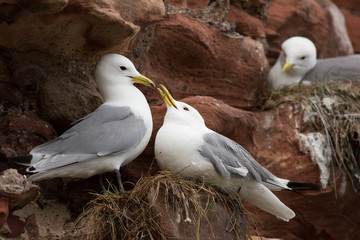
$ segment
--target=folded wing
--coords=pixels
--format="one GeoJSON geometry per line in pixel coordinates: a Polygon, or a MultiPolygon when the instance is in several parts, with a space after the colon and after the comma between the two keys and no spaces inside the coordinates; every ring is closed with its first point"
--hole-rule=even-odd
{"type": "Polygon", "coordinates": [[[214,165],[217,171],[225,178],[235,177],[240,178],[252,178],[258,182],[263,182],[277,186],[284,189],[290,189],[285,184],[278,180],[278,178],[262,166],[253,158],[249,152],[240,145],[228,138],[215,132],[204,134],[204,143],[199,150],[200,154],[214,165]]]}
{"type": "Polygon", "coordinates": [[[140,143],[146,132],[146,128],[143,119],[136,117],[131,111],[129,107],[120,107],[116,106],[102,105],[92,113],[76,122],[76,124],[57,138],[33,149],[30,153],[38,157],[33,163],[32,167],[28,168],[28,172],[38,172],[56,168],[82,161],[90,160],[97,157],[118,154],[136,147],[140,143]]]}

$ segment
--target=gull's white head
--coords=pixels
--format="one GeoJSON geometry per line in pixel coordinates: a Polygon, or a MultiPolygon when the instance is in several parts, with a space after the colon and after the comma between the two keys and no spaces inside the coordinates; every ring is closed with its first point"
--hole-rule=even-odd
{"type": "Polygon", "coordinates": [[[296,75],[302,77],[315,66],[316,62],[316,48],[313,42],[309,39],[302,37],[296,36],[288,39],[282,43],[282,50],[280,54],[279,58],[281,62],[282,72],[287,73],[291,75],[296,75]]]}
{"type": "Polygon", "coordinates": [[[200,114],[196,109],[189,105],[185,103],[178,101],[177,101],[172,97],[170,93],[166,88],[165,86],[161,85],[160,85],[162,89],[158,88],[158,90],[166,104],[167,108],[167,111],[164,119],[164,123],[167,121],[173,121],[180,122],[185,125],[190,124],[202,125],[206,126],[204,120],[200,114]]]}
{"type": "Polygon", "coordinates": [[[112,99],[114,95],[119,94],[119,88],[124,88],[124,86],[132,86],[134,82],[142,84],[148,86],[154,87],[154,83],[149,79],[139,73],[136,69],[132,62],[127,58],[121,55],[117,54],[108,54],[103,56],[96,66],[95,75],[95,79],[97,83],[99,89],[103,96],[105,101],[112,99]]]}

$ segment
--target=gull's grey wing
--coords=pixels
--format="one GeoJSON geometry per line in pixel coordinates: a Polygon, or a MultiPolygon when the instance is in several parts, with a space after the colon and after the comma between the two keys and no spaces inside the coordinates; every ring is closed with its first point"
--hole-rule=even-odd
{"type": "Polygon", "coordinates": [[[34,164],[29,170],[35,172],[56,168],[77,162],[92,159],[100,156],[113,155],[129,150],[135,147],[139,144],[146,132],[146,127],[143,120],[135,116],[131,111],[129,107],[122,107],[102,105],[92,113],[76,122],[76,124],[57,138],[53,140],[34,148],[29,154],[40,154],[44,155],[43,159],[34,164]]]}
{"type": "Polygon", "coordinates": [[[326,80],[330,80],[353,81],[360,81],[360,54],[356,55],[352,55],[340,57],[331,58],[323,59],[318,59],[316,64],[314,68],[307,73],[303,78],[303,80],[308,80],[313,82],[317,80],[321,81],[326,80]]]}
{"type": "Polygon", "coordinates": [[[203,136],[204,144],[200,147],[199,151],[202,156],[212,163],[217,171],[225,178],[233,177],[244,178],[254,178],[256,181],[261,182],[263,181],[283,187],[283,185],[277,181],[277,177],[261,166],[251,155],[248,151],[238,144],[230,139],[226,137],[215,132],[211,133],[208,133],[203,136]]]}

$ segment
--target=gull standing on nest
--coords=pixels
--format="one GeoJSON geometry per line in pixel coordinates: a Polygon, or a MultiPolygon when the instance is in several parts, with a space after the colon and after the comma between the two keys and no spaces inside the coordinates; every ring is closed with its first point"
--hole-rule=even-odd
{"type": "Polygon", "coordinates": [[[248,151],[238,144],[230,139],[206,127],[204,120],[196,109],[185,103],[174,100],[167,89],[162,85],[162,90],[158,88],[159,91],[166,103],[167,109],[163,124],[156,135],[155,144],[155,158],[161,170],[170,170],[181,175],[184,179],[193,179],[217,185],[229,187],[239,192],[241,198],[261,209],[283,220],[287,221],[295,217],[295,213],[278,199],[270,190],[288,190],[292,191],[299,190],[319,190],[319,186],[311,183],[299,183],[277,177],[263,167],[252,157],[248,151]]]}

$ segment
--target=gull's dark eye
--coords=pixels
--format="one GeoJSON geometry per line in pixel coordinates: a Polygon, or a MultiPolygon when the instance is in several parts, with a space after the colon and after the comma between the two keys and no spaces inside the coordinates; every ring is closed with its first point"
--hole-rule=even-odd
{"type": "Polygon", "coordinates": [[[299,59],[303,60],[307,57],[305,56],[303,56],[299,59]]]}
{"type": "Polygon", "coordinates": [[[124,66],[120,66],[120,69],[124,71],[124,70],[128,69],[124,66]]]}
{"type": "Polygon", "coordinates": [[[188,111],[190,110],[186,107],[184,107],[183,110],[188,111]]]}

